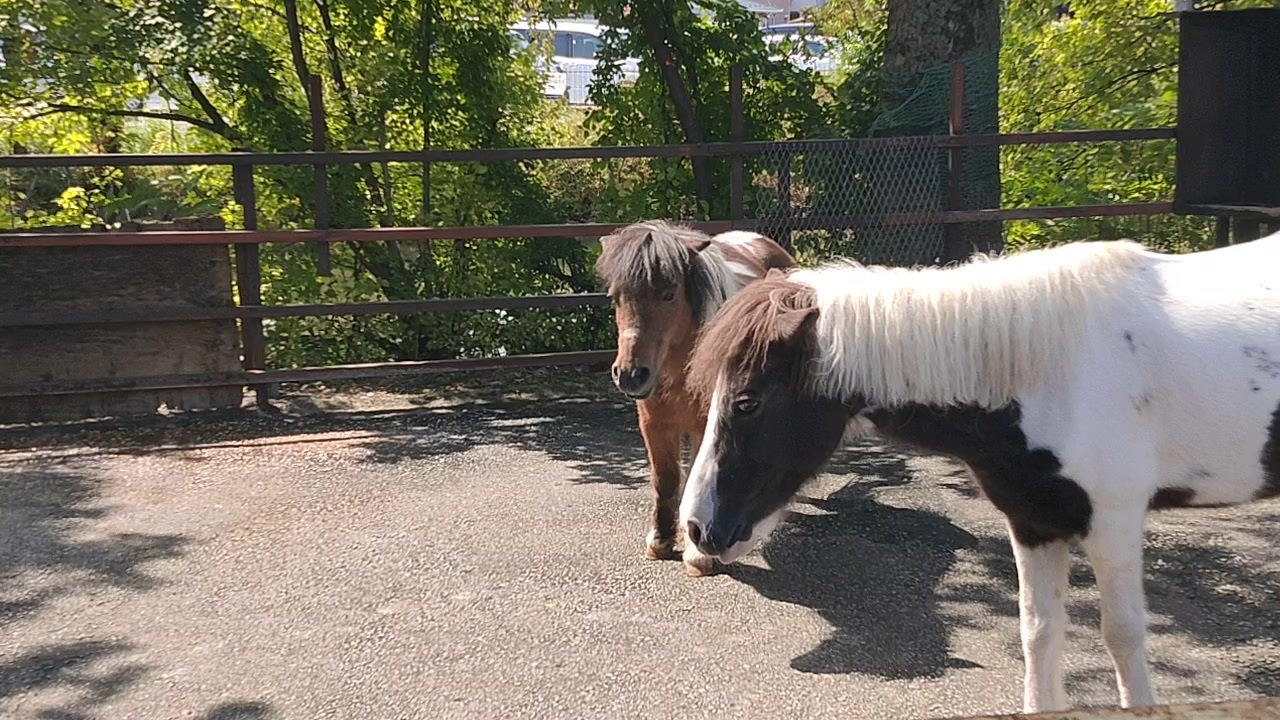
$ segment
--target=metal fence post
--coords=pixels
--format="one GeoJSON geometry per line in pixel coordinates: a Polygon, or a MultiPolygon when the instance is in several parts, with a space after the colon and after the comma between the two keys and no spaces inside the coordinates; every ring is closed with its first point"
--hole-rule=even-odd
{"type": "Polygon", "coordinates": [[[1215,246],[1219,248],[1228,247],[1231,243],[1231,225],[1229,216],[1217,216],[1215,219],[1215,246]]]}
{"type": "Polygon", "coordinates": [[[779,218],[781,222],[781,228],[774,239],[786,250],[792,251],[792,214],[791,189],[791,163],[792,155],[789,150],[784,150],[779,160],[778,185],[779,218]]]}
{"type": "MultiPolygon", "coordinates": [[[[965,65],[959,61],[951,64],[949,127],[949,137],[954,138],[964,134],[965,78],[965,65]]],[[[946,210],[964,210],[963,180],[964,158],[965,149],[953,144],[948,150],[948,169],[946,191],[946,210]]],[[[943,264],[964,260],[967,255],[964,238],[964,226],[958,223],[945,223],[943,230],[943,264]]]]}
{"type": "MultiPolygon", "coordinates": [[[[327,128],[323,100],[323,82],[320,76],[313,74],[308,77],[310,89],[309,96],[312,130],[312,150],[319,152],[325,151],[327,144],[327,128]]],[[[326,164],[317,162],[314,166],[315,205],[315,226],[317,230],[329,230],[331,225],[330,210],[330,200],[326,164]]],[[[314,243],[317,265],[317,273],[321,276],[331,276],[330,247],[328,240],[321,240],[314,243]]]]}
{"type": "Polygon", "coordinates": [[[1261,237],[1262,225],[1258,219],[1251,217],[1238,216],[1232,218],[1233,232],[1233,244],[1238,244],[1253,241],[1261,237]]]}
{"type": "MultiPolygon", "coordinates": [[[[261,306],[261,273],[258,243],[236,243],[236,268],[240,306],[261,306]]],[[[233,185],[236,202],[242,206],[244,229],[250,231],[257,230],[256,197],[252,164],[235,164],[233,168],[233,185]]],[[[265,370],[265,337],[261,318],[241,318],[241,333],[243,349],[243,365],[246,370],[265,370]]],[[[253,385],[257,404],[261,408],[267,408],[269,399],[275,394],[275,387],[268,385],[253,385]]]]}
{"type": "MultiPolygon", "coordinates": [[[[730,66],[729,94],[730,92],[730,141],[736,143],[742,143],[745,138],[745,124],[743,100],[743,67],[736,63],[730,66]]],[[[741,154],[736,153],[731,157],[730,174],[730,220],[736,224],[744,218],[744,161],[741,154]]]]}

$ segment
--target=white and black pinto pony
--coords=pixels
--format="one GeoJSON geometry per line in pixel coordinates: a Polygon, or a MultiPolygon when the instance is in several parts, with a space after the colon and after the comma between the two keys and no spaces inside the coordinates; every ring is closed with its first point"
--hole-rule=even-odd
{"type": "Polygon", "coordinates": [[[1083,242],[975,261],[952,268],[902,269],[839,263],[770,274],[732,297],[704,329],[690,362],[690,381],[711,400],[707,424],[682,500],[679,518],[689,538],[705,553],[731,564],[767,536],[798,489],[818,472],[847,434],[873,433],[957,458],[967,465],[984,494],[1005,515],[1018,571],[1025,712],[1066,709],[1063,667],[1070,542],[1080,542],[1095,572],[1101,603],[1101,635],[1111,658],[1123,707],[1156,704],[1147,666],[1143,557],[1145,515],[1154,508],[1237,505],[1280,493],[1280,233],[1247,244],[1185,255],[1160,254],[1129,241],[1083,242]]]}

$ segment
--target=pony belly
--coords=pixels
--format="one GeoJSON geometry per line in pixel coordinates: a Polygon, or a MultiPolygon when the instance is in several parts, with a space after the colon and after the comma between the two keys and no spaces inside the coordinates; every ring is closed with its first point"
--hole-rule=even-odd
{"type": "MultiPolygon", "coordinates": [[[[1182,505],[1217,505],[1242,503],[1275,492],[1267,488],[1280,482],[1275,475],[1280,457],[1276,457],[1280,442],[1280,424],[1276,418],[1280,403],[1280,370],[1272,374],[1259,372],[1258,363],[1243,352],[1255,334],[1251,333],[1219,333],[1219,340],[1199,353],[1186,351],[1168,366],[1169,380],[1163,386],[1164,402],[1153,402],[1149,419],[1158,427],[1159,487],[1183,493],[1182,505]]],[[[1267,352],[1280,359],[1280,342],[1267,352]]]]}
{"type": "Polygon", "coordinates": [[[1161,497],[1153,500],[1153,506],[1217,506],[1244,503],[1280,492],[1280,478],[1275,473],[1280,464],[1280,423],[1275,419],[1280,402],[1280,388],[1274,388],[1263,397],[1237,397],[1235,403],[1215,402],[1212,411],[1189,411],[1167,419],[1160,446],[1157,481],[1161,497]]]}

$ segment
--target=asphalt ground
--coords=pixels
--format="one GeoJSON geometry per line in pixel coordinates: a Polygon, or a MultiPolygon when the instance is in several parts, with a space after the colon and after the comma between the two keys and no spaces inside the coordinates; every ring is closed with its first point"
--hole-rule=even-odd
{"type": "MultiPolygon", "coordinates": [[[[1014,565],[999,517],[954,462],[865,445],[844,450],[794,507],[795,516],[769,542],[724,576],[688,579],[679,562],[649,562],[641,555],[649,498],[643,447],[632,408],[597,374],[559,371],[456,378],[412,386],[292,391],[275,414],[244,410],[57,427],[0,429],[0,717],[47,720],[199,718],[205,720],[444,718],[930,718],[1020,710],[1021,676],[1014,565]]],[[[1174,702],[1280,695],[1280,506],[1272,501],[1242,509],[1165,512],[1150,524],[1147,563],[1152,658],[1160,700],[1174,702]]],[[[1077,552],[1067,662],[1070,697],[1079,706],[1115,704],[1114,680],[1100,641],[1092,575],[1077,552]]]]}

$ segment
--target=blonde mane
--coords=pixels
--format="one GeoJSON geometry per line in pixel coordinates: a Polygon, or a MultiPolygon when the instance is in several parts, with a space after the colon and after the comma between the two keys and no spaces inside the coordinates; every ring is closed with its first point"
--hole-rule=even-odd
{"type": "Polygon", "coordinates": [[[859,392],[875,405],[928,404],[973,404],[995,408],[1015,400],[1020,392],[1061,372],[1072,348],[1083,342],[1089,321],[1121,300],[1133,270],[1156,256],[1132,241],[1083,242],[996,257],[980,256],[958,267],[913,269],[834,263],[792,272],[787,279],[814,289],[818,310],[816,366],[810,376],[811,387],[821,395],[845,397],[859,392]]]}

